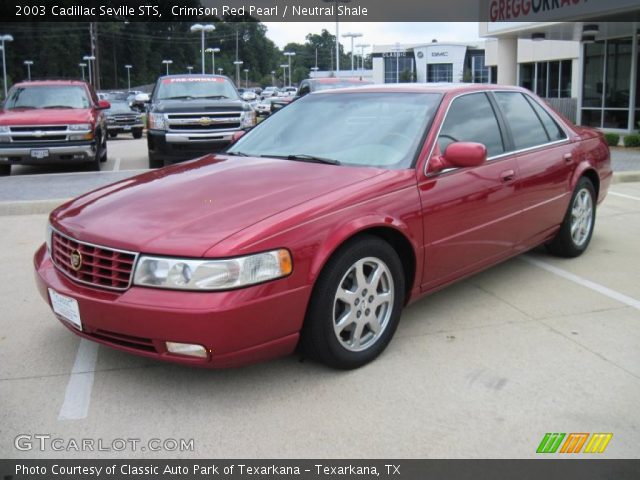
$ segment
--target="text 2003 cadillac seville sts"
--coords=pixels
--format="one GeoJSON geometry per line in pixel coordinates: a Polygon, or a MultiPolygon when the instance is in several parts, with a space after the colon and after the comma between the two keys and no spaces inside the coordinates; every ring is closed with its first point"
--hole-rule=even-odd
{"type": "Polygon", "coordinates": [[[299,345],[307,355],[337,368],[354,368],[369,362],[384,350],[395,332],[403,306],[439,288],[544,243],[552,253],[572,257],[584,252],[593,233],[596,204],[604,199],[611,177],[609,150],[600,133],[568,124],[527,90],[496,86],[426,86],[417,84],[390,87],[373,86],[310,94],[266,120],[224,152],[145,174],[96,190],[64,205],[51,213],[46,243],[35,254],[36,277],[41,292],[61,321],[78,335],[132,353],[186,364],[218,367],[240,365],[291,353],[299,345]]]}

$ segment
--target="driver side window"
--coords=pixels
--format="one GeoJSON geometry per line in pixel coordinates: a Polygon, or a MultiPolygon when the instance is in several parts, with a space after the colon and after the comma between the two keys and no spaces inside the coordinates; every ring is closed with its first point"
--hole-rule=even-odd
{"type": "Polygon", "coordinates": [[[455,99],[451,104],[438,138],[438,143],[441,153],[445,152],[446,147],[452,142],[476,142],[486,145],[488,157],[499,155],[505,152],[504,144],[498,122],[491,104],[485,93],[475,93],[461,96],[455,99]]]}

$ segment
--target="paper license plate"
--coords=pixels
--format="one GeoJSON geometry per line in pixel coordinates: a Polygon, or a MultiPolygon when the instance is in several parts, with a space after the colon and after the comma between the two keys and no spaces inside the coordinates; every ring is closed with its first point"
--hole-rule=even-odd
{"type": "Polygon", "coordinates": [[[82,330],[82,324],[77,300],[60,294],[50,288],[48,290],[54,312],[70,322],[74,326],[80,330],[82,330]]]}
{"type": "Polygon", "coordinates": [[[125,125],[124,127],[123,125],[123,130],[128,131],[129,129],[130,131],[132,127],[129,125],[125,125]]]}
{"type": "Polygon", "coordinates": [[[31,157],[39,159],[45,158],[49,156],[49,150],[47,149],[32,149],[30,153],[31,153],[31,157]]]}

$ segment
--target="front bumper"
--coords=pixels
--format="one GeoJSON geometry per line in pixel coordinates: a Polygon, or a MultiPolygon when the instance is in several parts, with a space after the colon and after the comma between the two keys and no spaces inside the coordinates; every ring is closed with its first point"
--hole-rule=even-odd
{"type": "Polygon", "coordinates": [[[150,154],[164,159],[177,160],[188,160],[211,153],[220,152],[230,145],[232,140],[233,135],[237,130],[222,131],[213,133],[191,133],[183,132],[179,133],[154,130],[148,130],[147,135],[148,149],[150,154]]]}
{"type": "Polygon", "coordinates": [[[61,145],[59,144],[49,144],[45,143],[33,145],[21,145],[17,146],[9,145],[0,145],[0,164],[5,164],[44,165],[54,163],[80,163],[89,162],[95,160],[96,151],[95,142],[88,143],[77,143],[61,145]],[[48,150],[48,156],[41,158],[32,157],[32,150],[48,150]]]}
{"type": "Polygon", "coordinates": [[[120,124],[107,124],[107,130],[110,132],[125,133],[129,133],[133,130],[141,130],[145,127],[143,123],[137,123],[135,124],[130,124],[126,125],[120,124]]]}
{"type": "Polygon", "coordinates": [[[44,245],[34,255],[36,282],[41,295],[50,304],[48,288],[77,300],[84,329],[80,331],[59,316],[63,324],[80,336],[123,351],[156,359],[191,365],[217,368],[239,366],[290,354],[297,344],[311,287],[288,288],[288,278],[238,290],[222,292],[184,292],[138,287],[132,287],[122,294],[85,286],[75,283],[55,269],[44,245]],[[204,345],[209,353],[206,359],[168,353],[165,346],[166,341],[204,345]]]}

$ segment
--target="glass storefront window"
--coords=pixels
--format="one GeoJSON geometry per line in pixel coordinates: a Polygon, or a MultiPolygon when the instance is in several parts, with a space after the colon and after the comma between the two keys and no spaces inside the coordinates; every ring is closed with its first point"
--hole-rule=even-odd
{"type": "Polygon", "coordinates": [[[520,65],[520,86],[532,91],[534,90],[534,86],[535,64],[533,63],[524,63],[520,65]]]}
{"type": "Polygon", "coordinates": [[[607,45],[606,79],[605,100],[605,107],[624,108],[629,108],[630,92],[631,55],[632,49],[631,38],[625,39],[608,40],[607,45]]]}
{"type": "Polygon", "coordinates": [[[605,45],[604,41],[599,41],[594,43],[584,45],[584,55],[583,94],[582,107],[602,107],[603,83],[604,55],[605,45]]]}
{"type": "Polygon", "coordinates": [[[585,126],[596,127],[601,127],[602,119],[602,111],[599,109],[582,109],[582,115],[581,124],[585,126]]]}
{"type": "Polygon", "coordinates": [[[627,129],[628,125],[628,120],[629,110],[604,110],[603,123],[603,128],[627,129]]]}
{"type": "Polygon", "coordinates": [[[547,72],[548,62],[541,62],[537,64],[536,81],[536,94],[539,96],[544,98],[547,97],[547,72]]]}
{"type": "Polygon", "coordinates": [[[564,60],[560,62],[560,78],[559,97],[564,98],[570,98],[571,96],[572,67],[572,60],[564,60]]]}
{"type": "Polygon", "coordinates": [[[415,77],[414,73],[415,69],[414,64],[414,59],[410,56],[401,54],[397,60],[395,56],[389,56],[384,58],[385,83],[395,83],[399,80],[400,83],[406,83],[415,81],[415,77]],[[399,74],[396,73],[396,67],[397,65],[399,74]]]}
{"type": "Polygon", "coordinates": [[[541,97],[546,98],[571,98],[571,92],[572,60],[563,60],[561,61],[555,61],[531,63],[524,63],[520,64],[519,77],[519,85],[532,91],[541,97]]]}
{"type": "Polygon", "coordinates": [[[445,82],[449,83],[453,81],[453,64],[427,64],[427,82],[445,82]]]}
{"type": "Polygon", "coordinates": [[[548,89],[547,96],[551,98],[556,98],[560,97],[560,62],[555,61],[553,62],[549,62],[549,68],[548,66],[549,74],[549,85],[548,89]]]}

